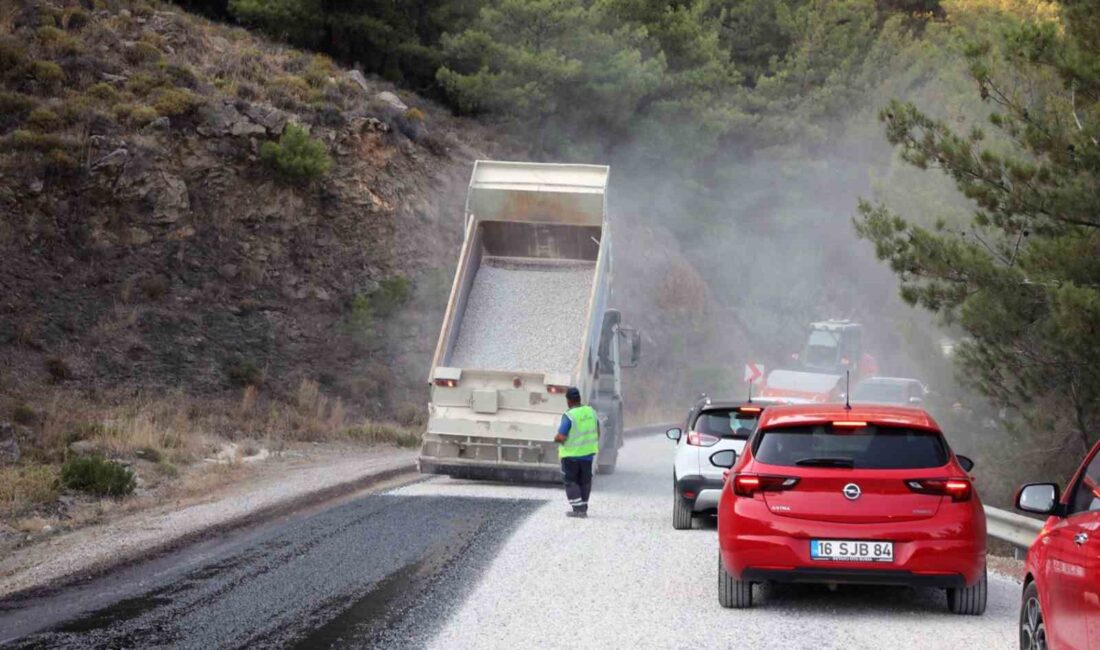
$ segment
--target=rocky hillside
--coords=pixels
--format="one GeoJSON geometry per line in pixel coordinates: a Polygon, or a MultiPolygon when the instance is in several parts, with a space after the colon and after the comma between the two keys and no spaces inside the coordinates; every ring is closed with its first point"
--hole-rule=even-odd
{"type": "Polygon", "coordinates": [[[336,66],[327,58],[291,50],[161,4],[127,0],[63,1],[27,0],[0,4],[0,370],[0,420],[41,421],[59,390],[98,403],[178,391],[192,399],[230,394],[234,400],[250,385],[263,396],[293,400],[306,380],[353,412],[386,417],[404,407],[406,420],[420,401],[424,358],[436,337],[439,307],[457,248],[463,187],[474,152],[468,141],[485,148],[484,138],[433,105],[336,66]]]}

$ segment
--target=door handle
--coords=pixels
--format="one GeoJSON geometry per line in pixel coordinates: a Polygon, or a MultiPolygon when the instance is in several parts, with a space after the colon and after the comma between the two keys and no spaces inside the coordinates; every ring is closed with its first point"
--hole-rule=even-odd
{"type": "Polygon", "coordinates": [[[1081,545],[1085,544],[1088,540],[1088,533],[1082,532],[1075,535],[1074,541],[1076,545],[1081,545]]]}

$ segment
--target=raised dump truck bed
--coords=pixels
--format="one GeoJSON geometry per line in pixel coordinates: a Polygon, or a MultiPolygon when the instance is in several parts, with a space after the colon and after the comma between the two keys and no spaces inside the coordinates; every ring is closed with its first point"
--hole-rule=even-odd
{"type": "Polygon", "coordinates": [[[564,391],[569,385],[577,387],[601,415],[601,451],[598,461],[606,472],[613,468],[621,438],[621,406],[618,339],[622,334],[617,311],[606,309],[610,278],[611,245],[605,219],[606,167],[478,161],[475,166],[467,199],[466,235],[431,372],[432,400],[420,460],[421,471],[469,478],[561,480],[556,447],[552,439],[565,405],[564,391]]]}

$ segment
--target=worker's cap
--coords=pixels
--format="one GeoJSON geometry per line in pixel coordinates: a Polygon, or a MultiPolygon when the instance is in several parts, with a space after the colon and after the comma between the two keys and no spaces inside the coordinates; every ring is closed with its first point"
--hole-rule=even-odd
{"type": "Polygon", "coordinates": [[[579,401],[581,398],[580,391],[575,387],[569,387],[565,393],[567,400],[575,400],[579,401]]]}

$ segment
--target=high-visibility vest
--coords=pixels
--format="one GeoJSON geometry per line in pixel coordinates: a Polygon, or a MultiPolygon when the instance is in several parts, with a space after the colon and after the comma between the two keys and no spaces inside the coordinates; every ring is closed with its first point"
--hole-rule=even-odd
{"type": "Polygon", "coordinates": [[[598,426],[596,410],[589,406],[580,406],[569,410],[565,414],[571,422],[571,427],[567,439],[559,448],[559,458],[579,457],[592,455],[598,453],[598,426]]]}

